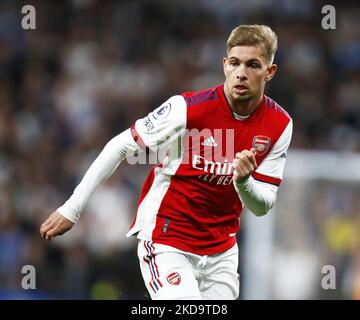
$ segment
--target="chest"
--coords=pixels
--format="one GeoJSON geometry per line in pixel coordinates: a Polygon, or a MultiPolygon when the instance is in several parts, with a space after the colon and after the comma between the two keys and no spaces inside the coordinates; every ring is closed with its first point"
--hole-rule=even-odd
{"type": "Polygon", "coordinates": [[[259,117],[255,119],[250,119],[243,121],[236,120],[220,113],[204,116],[196,121],[196,125],[188,128],[184,138],[184,150],[189,160],[197,159],[205,162],[210,161],[216,163],[231,163],[237,152],[250,149],[255,147],[256,153],[256,159],[258,164],[260,164],[272,147],[277,138],[275,130],[273,130],[271,123],[267,123],[265,118],[259,117]]]}

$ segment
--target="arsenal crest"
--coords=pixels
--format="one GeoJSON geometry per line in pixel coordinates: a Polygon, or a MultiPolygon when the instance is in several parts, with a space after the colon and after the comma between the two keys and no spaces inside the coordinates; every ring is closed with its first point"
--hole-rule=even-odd
{"type": "Polygon", "coordinates": [[[179,285],[181,281],[181,277],[180,276],[177,272],[172,272],[174,273],[170,273],[166,278],[169,283],[169,284],[174,285],[179,285]]]}
{"type": "Polygon", "coordinates": [[[258,136],[254,136],[252,146],[255,150],[257,155],[259,156],[263,156],[269,149],[271,145],[271,140],[269,137],[260,135],[256,135],[258,136]]]}

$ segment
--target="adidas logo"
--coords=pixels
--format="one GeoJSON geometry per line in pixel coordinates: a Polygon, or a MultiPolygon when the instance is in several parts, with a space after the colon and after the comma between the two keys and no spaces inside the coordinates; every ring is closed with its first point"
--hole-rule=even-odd
{"type": "Polygon", "coordinates": [[[212,136],[208,138],[202,143],[201,144],[201,145],[210,147],[214,147],[218,146],[218,145],[214,138],[212,137],[214,136],[212,136]]]}

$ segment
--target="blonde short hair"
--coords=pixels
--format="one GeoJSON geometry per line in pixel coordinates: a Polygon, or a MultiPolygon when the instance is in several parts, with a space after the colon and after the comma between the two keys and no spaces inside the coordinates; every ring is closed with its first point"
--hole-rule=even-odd
{"type": "Polygon", "coordinates": [[[240,46],[249,46],[258,45],[262,48],[265,57],[270,64],[272,63],[277,49],[278,38],[274,31],[269,27],[265,25],[240,25],[234,29],[233,29],[227,41],[227,54],[233,47],[240,46]]]}

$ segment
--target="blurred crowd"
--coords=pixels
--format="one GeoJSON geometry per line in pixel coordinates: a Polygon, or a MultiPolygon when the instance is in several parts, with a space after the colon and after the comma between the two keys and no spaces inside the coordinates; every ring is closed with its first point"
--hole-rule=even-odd
{"type": "Polygon", "coordinates": [[[274,251],[274,266],[273,281],[275,298],[284,299],[360,299],[360,214],[359,183],[353,182],[343,182],[328,180],[314,180],[288,179],[283,183],[286,190],[279,195],[276,218],[275,236],[277,245],[274,251]],[[334,277],[330,281],[329,274],[329,269],[334,267],[333,272],[334,277]],[[325,291],[323,285],[332,283],[332,288],[325,291]]]}
{"type": "Polygon", "coordinates": [[[266,91],[295,118],[292,148],[358,152],[360,148],[360,33],[359,8],[356,1],[343,1],[336,4],[336,30],[322,30],[321,25],[323,1],[233,0],[152,1],[148,0],[130,1],[103,0],[27,1],[0,0],[0,298],[19,297],[31,294],[35,298],[94,298],[147,299],[136,256],[136,240],[124,238],[135,214],[138,194],[149,167],[122,164],[114,175],[94,195],[80,221],[68,235],[49,244],[41,239],[38,230],[42,221],[68,198],[90,164],[110,138],[129,127],[138,118],[144,116],[174,94],[216,86],[223,81],[222,62],[229,32],[239,24],[269,24],[279,36],[279,48],[275,61],[280,69],[266,91]],[[22,279],[21,267],[26,264],[35,265],[37,272],[37,290],[30,293],[18,289],[22,279]],[[21,25],[21,7],[30,3],[36,8],[36,30],[22,30],[21,25]]]}

